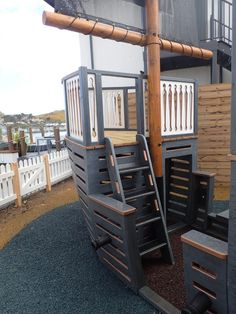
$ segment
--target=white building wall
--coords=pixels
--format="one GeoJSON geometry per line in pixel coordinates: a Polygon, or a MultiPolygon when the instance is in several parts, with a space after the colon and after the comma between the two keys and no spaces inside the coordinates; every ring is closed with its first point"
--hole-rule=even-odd
{"type": "Polygon", "coordinates": [[[210,84],[211,80],[211,67],[209,66],[206,66],[202,67],[198,67],[182,69],[167,71],[161,73],[161,75],[166,76],[176,77],[181,78],[187,78],[197,80],[199,84],[210,84]]]}
{"type": "MultiPolygon", "coordinates": [[[[117,42],[110,40],[93,37],[93,44],[94,68],[97,70],[102,70],[118,72],[133,73],[138,73],[144,70],[143,53],[143,48],[129,44],[117,42]]],[[[81,66],[86,66],[91,69],[91,60],[90,41],[89,36],[81,35],[79,37],[80,42],[81,66]]]]}
{"type": "MultiPolygon", "coordinates": [[[[143,56],[144,48],[136,46],[130,44],[117,42],[110,40],[93,37],[92,40],[93,47],[94,69],[98,70],[129,73],[136,74],[140,73],[140,71],[144,71],[144,62],[143,56]]],[[[90,41],[89,36],[80,35],[80,57],[81,55],[80,64],[81,66],[85,66],[90,69],[92,68],[91,60],[91,56],[90,41]]],[[[116,81],[108,77],[104,77],[102,82],[104,87],[115,87],[134,86],[135,84],[134,80],[116,78],[116,81]]]]}
{"type": "Polygon", "coordinates": [[[232,81],[232,73],[226,69],[223,69],[223,82],[226,83],[231,83],[232,81]]]}
{"type": "Polygon", "coordinates": [[[80,64],[77,66],[85,66],[90,69],[91,69],[91,53],[90,49],[89,36],[84,35],[80,34],[79,36],[80,50],[80,64]]]}
{"type": "MultiPolygon", "coordinates": [[[[114,41],[93,37],[94,66],[96,70],[103,70],[117,72],[132,73],[136,74],[144,70],[143,48],[123,43],[119,43],[114,41]]],[[[211,66],[204,66],[202,67],[198,67],[174,70],[162,72],[161,75],[170,77],[174,77],[196,79],[200,85],[205,84],[211,84],[211,66]]],[[[91,69],[90,43],[89,36],[80,35],[80,57],[81,55],[80,65],[85,66],[91,69]]],[[[130,85],[133,86],[135,81],[132,80],[116,79],[116,83],[108,78],[103,80],[103,86],[105,87],[130,85]]],[[[223,82],[227,83],[231,82],[231,72],[223,69],[223,82]]]]}

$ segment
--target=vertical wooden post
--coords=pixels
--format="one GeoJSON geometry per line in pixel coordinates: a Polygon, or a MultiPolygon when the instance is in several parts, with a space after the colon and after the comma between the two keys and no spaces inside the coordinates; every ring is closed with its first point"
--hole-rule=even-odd
{"type": "Polygon", "coordinates": [[[42,127],[44,126],[40,127],[40,131],[43,138],[45,136],[44,127],[42,127]]]}
{"type": "Polygon", "coordinates": [[[12,134],[12,128],[9,126],[7,126],[7,133],[8,147],[10,152],[14,151],[13,139],[12,134]]]}
{"type": "Polygon", "coordinates": [[[20,148],[21,156],[25,156],[27,152],[26,152],[27,150],[25,140],[25,133],[24,131],[20,131],[20,148]]]}
{"type": "Polygon", "coordinates": [[[30,143],[31,144],[33,144],[33,134],[31,126],[29,129],[30,143]]]}
{"type": "Polygon", "coordinates": [[[149,120],[149,124],[150,146],[154,172],[157,177],[162,177],[162,149],[161,126],[161,115],[160,92],[160,51],[159,28],[159,9],[158,0],[146,0],[147,29],[147,34],[148,66],[148,98],[149,120]]]}
{"type": "Polygon", "coordinates": [[[60,136],[60,131],[58,127],[54,127],[54,134],[56,147],[56,151],[61,151],[60,136]]]}
{"type": "Polygon", "coordinates": [[[22,204],[22,200],[20,188],[20,178],[19,173],[18,164],[17,162],[12,164],[11,165],[12,171],[14,172],[13,183],[14,193],[15,193],[17,198],[16,200],[16,204],[19,208],[22,204]]]}
{"type": "Polygon", "coordinates": [[[46,191],[49,192],[51,191],[51,183],[50,168],[49,161],[49,157],[47,154],[43,156],[45,166],[46,182],[46,191]]]}

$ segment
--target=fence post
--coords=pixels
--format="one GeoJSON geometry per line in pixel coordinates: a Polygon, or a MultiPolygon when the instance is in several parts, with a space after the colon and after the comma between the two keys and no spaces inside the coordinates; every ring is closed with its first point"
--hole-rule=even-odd
{"type": "Polygon", "coordinates": [[[56,151],[61,151],[60,136],[60,131],[58,127],[54,127],[54,134],[56,147],[56,151]]]}
{"type": "Polygon", "coordinates": [[[47,154],[43,156],[45,166],[46,182],[46,191],[49,192],[51,191],[51,178],[50,173],[49,158],[48,154],[47,154]]]}
{"type": "Polygon", "coordinates": [[[13,139],[12,134],[12,130],[11,126],[7,126],[7,133],[8,147],[10,152],[13,152],[14,150],[13,139]]]}
{"type": "Polygon", "coordinates": [[[14,173],[13,180],[13,185],[14,191],[16,195],[16,205],[19,207],[21,207],[22,203],[22,200],[20,186],[20,178],[19,174],[18,163],[16,162],[14,163],[12,163],[11,166],[14,173]]]}
{"type": "Polygon", "coordinates": [[[43,125],[41,128],[40,126],[40,130],[42,137],[45,137],[45,133],[43,125]]]}
{"type": "Polygon", "coordinates": [[[27,148],[25,140],[25,133],[24,131],[20,131],[20,137],[19,141],[20,147],[20,156],[26,156],[27,152],[27,148]]]}
{"type": "Polygon", "coordinates": [[[30,144],[33,144],[34,140],[33,142],[33,134],[32,127],[29,128],[30,144]]]}

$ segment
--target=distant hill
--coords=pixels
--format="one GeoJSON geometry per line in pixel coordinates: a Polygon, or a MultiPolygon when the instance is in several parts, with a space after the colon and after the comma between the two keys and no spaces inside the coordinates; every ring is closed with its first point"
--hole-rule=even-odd
{"type": "Polygon", "coordinates": [[[57,111],[56,111],[44,114],[38,115],[33,116],[32,114],[26,114],[22,113],[13,115],[3,115],[3,113],[0,117],[0,123],[11,125],[13,127],[18,127],[23,128],[31,126],[32,127],[38,127],[49,123],[54,123],[58,124],[66,122],[65,121],[65,114],[64,110],[59,110],[57,111]]]}
{"type": "Polygon", "coordinates": [[[47,122],[65,122],[65,111],[63,110],[57,110],[59,111],[55,111],[48,113],[34,116],[36,117],[36,118],[44,120],[45,122],[49,121],[47,122]]]}

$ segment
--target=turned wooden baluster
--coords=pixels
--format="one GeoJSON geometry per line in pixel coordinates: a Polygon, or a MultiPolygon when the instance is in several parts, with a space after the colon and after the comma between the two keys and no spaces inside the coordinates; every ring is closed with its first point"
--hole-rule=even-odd
{"type": "Polygon", "coordinates": [[[169,84],[169,93],[168,97],[169,95],[168,101],[169,99],[169,113],[170,125],[169,130],[172,131],[172,91],[171,84],[169,84]]]}
{"type": "Polygon", "coordinates": [[[118,93],[117,98],[118,109],[119,119],[119,126],[122,126],[122,122],[121,111],[122,110],[121,105],[121,97],[120,93],[118,93]]]}
{"type": "Polygon", "coordinates": [[[92,108],[92,117],[91,115],[92,122],[91,120],[92,124],[92,136],[95,138],[97,134],[96,131],[96,104],[95,91],[94,80],[91,76],[90,78],[91,86],[93,95],[92,99],[93,103],[91,104],[92,108]]]}
{"type": "Polygon", "coordinates": [[[174,96],[174,109],[175,113],[174,111],[175,115],[175,131],[177,131],[177,99],[178,95],[177,90],[177,85],[175,85],[174,96]]]}
{"type": "Polygon", "coordinates": [[[188,125],[188,95],[187,84],[185,87],[185,128],[187,131],[188,125]]]}
{"type": "Polygon", "coordinates": [[[193,90],[191,85],[190,87],[190,128],[192,131],[193,127],[193,90]]]}
{"type": "Polygon", "coordinates": [[[168,131],[167,130],[167,123],[166,119],[167,105],[167,97],[166,84],[163,84],[163,90],[164,88],[163,95],[163,103],[164,119],[164,132],[168,131]]]}
{"type": "Polygon", "coordinates": [[[79,87],[79,79],[77,79],[76,82],[76,94],[77,102],[78,118],[78,128],[79,136],[82,136],[82,122],[81,111],[80,102],[79,87]]]}
{"type": "Polygon", "coordinates": [[[76,135],[79,136],[79,123],[78,110],[78,106],[77,91],[77,85],[75,79],[74,82],[74,86],[73,91],[75,103],[75,129],[76,135]]]}
{"type": "Polygon", "coordinates": [[[180,85],[180,91],[179,95],[180,103],[180,130],[184,129],[183,128],[183,124],[182,122],[183,116],[183,98],[182,85],[180,85]]]}
{"type": "Polygon", "coordinates": [[[76,108],[77,106],[76,91],[76,87],[74,79],[72,82],[72,94],[73,104],[72,108],[74,124],[74,134],[78,136],[78,131],[77,133],[78,127],[77,112],[76,108]]]}

